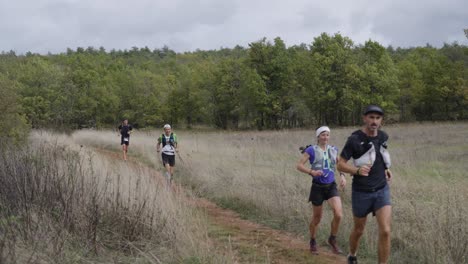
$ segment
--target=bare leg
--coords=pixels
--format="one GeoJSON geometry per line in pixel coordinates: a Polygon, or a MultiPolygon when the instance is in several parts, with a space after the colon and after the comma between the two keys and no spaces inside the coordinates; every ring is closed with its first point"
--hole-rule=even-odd
{"type": "Polygon", "coordinates": [[[310,235],[312,239],[315,239],[317,229],[322,217],[322,206],[317,206],[313,205],[313,216],[309,226],[310,235]]]}
{"type": "Polygon", "coordinates": [[[123,148],[123,158],[126,162],[127,158],[127,145],[123,144],[122,146],[123,146],[122,150],[123,148]]]}
{"type": "Polygon", "coordinates": [[[336,196],[329,199],[328,200],[329,205],[332,207],[333,213],[333,219],[331,223],[331,235],[336,236],[338,232],[340,222],[342,218],[342,205],[341,200],[339,196],[336,196]]]}
{"type": "Polygon", "coordinates": [[[390,237],[391,229],[391,217],[392,207],[389,205],[387,205],[376,211],[376,218],[378,223],[379,231],[378,253],[379,263],[383,264],[387,263],[389,258],[390,252],[391,241],[390,237]]]}
{"type": "Polygon", "coordinates": [[[350,245],[350,254],[354,256],[356,255],[359,244],[360,239],[363,234],[365,228],[367,217],[361,217],[363,218],[355,217],[354,215],[354,226],[350,235],[349,241],[350,245]]]}
{"type": "Polygon", "coordinates": [[[340,222],[342,218],[342,207],[341,200],[339,196],[335,196],[329,199],[328,198],[328,202],[332,208],[333,212],[333,218],[331,224],[331,231],[330,236],[327,241],[331,248],[333,253],[338,254],[342,254],[342,250],[340,249],[336,240],[336,236],[338,232],[340,222]]]}
{"type": "Polygon", "coordinates": [[[172,180],[171,168],[169,164],[167,163],[165,164],[166,174],[165,172],[166,176],[166,179],[167,187],[170,188],[172,180]]]}

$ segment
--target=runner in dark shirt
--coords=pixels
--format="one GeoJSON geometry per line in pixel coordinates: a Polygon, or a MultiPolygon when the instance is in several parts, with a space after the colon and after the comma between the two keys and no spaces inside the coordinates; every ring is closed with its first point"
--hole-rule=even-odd
{"type": "Polygon", "coordinates": [[[378,256],[378,263],[387,263],[390,252],[390,235],[391,213],[390,189],[387,182],[392,178],[392,174],[389,169],[391,164],[390,156],[387,150],[387,145],[388,135],[384,132],[379,130],[383,117],[384,113],[382,109],[375,105],[370,105],[364,110],[363,117],[364,125],[362,129],[354,132],[348,139],[340,155],[337,166],[340,171],[353,174],[352,193],[352,206],[354,217],[354,226],[350,236],[350,251],[348,257],[348,263],[357,263],[357,259],[356,255],[360,239],[363,234],[368,214],[373,213],[376,217],[379,229],[378,256]],[[353,165],[346,163],[353,158],[353,165]]]}
{"type": "Polygon", "coordinates": [[[120,133],[121,139],[121,143],[123,151],[123,158],[126,162],[127,158],[127,153],[130,140],[130,135],[132,131],[133,127],[132,126],[128,124],[128,120],[126,118],[118,128],[120,133]]]}

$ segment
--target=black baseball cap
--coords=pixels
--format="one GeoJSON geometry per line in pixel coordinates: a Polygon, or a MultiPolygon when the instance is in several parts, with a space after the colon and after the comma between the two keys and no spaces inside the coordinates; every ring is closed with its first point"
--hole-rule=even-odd
{"type": "Polygon", "coordinates": [[[384,112],[382,108],[376,105],[368,105],[365,109],[363,113],[363,115],[366,115],[370,113],[377,113],[381,115],[384,115],[384,112]]]}

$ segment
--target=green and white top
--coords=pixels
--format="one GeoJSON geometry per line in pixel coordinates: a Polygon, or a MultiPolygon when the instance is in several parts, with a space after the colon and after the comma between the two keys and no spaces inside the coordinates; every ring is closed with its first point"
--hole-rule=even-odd
{"type": "Polygon", "coordinates": [[[174,133],[172,133],[168,136],[163,133],[158,139],[158,142],[162,144],[162,153],[166,154],[167,155],[175,155],[175,147],[177,144],[177,135],[174,133]]]}

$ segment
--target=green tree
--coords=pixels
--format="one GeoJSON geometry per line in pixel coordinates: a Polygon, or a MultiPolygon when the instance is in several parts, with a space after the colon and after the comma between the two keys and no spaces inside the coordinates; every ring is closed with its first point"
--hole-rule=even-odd
{"type": "Polygon", "coordinates": [[[268,107],[264,109],[265,112],[260,113],[261,117],[260,119],[261,127],[272,128],[279,128],[287,125],[287,112],[291,106],[291,99],[289,91],[293,82],[292,67],[288,52],[284,43],[280,38],[274,38],[274,44],[267,42],[265,38],[260,41],[249,44],[250,47],[248,60],[249,66],[253,68],[260,75],[264,82],[267,96],[266,101],[268,107]]]}
{"type": "Polygon", "coordinates": [[[214,84],[211,90],[211,96],[213,104],[213,112],[215,119],[215,124],[219,127],[226,129],[227,128],[251,127],[256,126],[261,128],[261,113],[265,112],[267,107],[266,103],[267,97],[263,80],[256,72],[248,67],[243,61],[234,59],[227,59],[222,61],[214,75],[214,84]]]}
{"type": "Polygon", "coordinates": [[[344,125],[349,124],[350,115],[355,109],[360,108],[363,97],[361,84],[359,80],[362,74],[355,65],[355,60],[353,56],[353,43],[350,38],[344,37],[337,33],[333,37],[325,33],[322,33],[320,37],[315,38],[311,46],[311,55],[317,68],[318,80],[316,83],[315,96],[315,102],[316,106],[314,110],[316,114],[316,119],[319,124],[340,125],[344,125]]]}
{"type": "MultiPolygon", "coordinates": [[[[385,108],[387,113],[393,113],[396,109],[396,105],[395,103],[399,97],[398,79],[397,70],[387,50],[383,46],[376,42],[369,40],[364,45],[359,51],[359,55],[358,64],[361,68],[363,73],[362,80],[360,84],[361,88],[361,93],[363,94],[361,102],[363,104],[357,109],[359,109],[368,104],[378,104],[385,108]]],[[[357,117],[359,117],[361,113],[356,113],[357,117]]]]}
{"type": "Polygon", "coordinates": [[[159,126],[165,123],[189,127],[199,124],[227,128],[245,128],[272,129],[321,125],[353,125],[361,122],[361,111],[365,104],[374,103],[382,105],[392,117],[402,121],[423,120],[459,120],[468,118],[467,107],[468,47],[457,43],[445,44],[442,48],[426,47],[408,48],[392,47],[384,48],[378,42],[369,40],[362,45],[355,46],[351,39],[339,34],[330,35],[323,32],[309,45],[303,44],[287,47],[280,37],[270,41],[265,38],[249,44],[247,48],[239,47],[177,53],[167,47],[151,50],[147,47],[107,51],[103,48],[80,47],[75,50],[67,49],[66,53],[41,55],[29,52],[24,55],[18,55],[12,51],[0,53],[0,72],[17,98],[19,116],[25,116],[33,128],[52,127],[64,127],[73,128],[115,126],[123,118],[127,118],[140,127],[159,126]]]}
{"type": "Polygon", "coordinates": [[[413,113],[415,108],[417,108],[419,98],[421,98],[425,89],[424,87],[424,83],[422,79],[422,75],[416,65],[409,60],[403,60],[397,64],[398,72],[398,85],[400,92],[400,96],[398,102],[398,107],[400,114],[400,121],[411,121],[415,119],[415,117],[413,113]]]}
{"type": "Polygon", "coordinates": [[[409,59],[417,66],[422,75],[422,80],[424,84],[423,90],[418,94],[417,101],[419,103],[414,106],[414,113],[418,120],[439,120],[462,119],[466,118],[466,111],[467,107],[466,100],[466,69],[463,62],[452,62],[445,56],[444,56],[434,48],[429,47],[417,48],[409,55],[409,59]]]}
{"type": "Polygon", "coordinates": [[[18,102],[18,97],[16,91],[18,91],[17,84],[16,82],[10,80],[7,76],[0,72],[0,92],[2,95],[2,103],[0,106],[0,138],[8,137],[13,138],[15,142],[20,142],[27,138],[26,137],[29,131],[29,127],[24,116],[21,112],[21,108],[18,102]]]}

